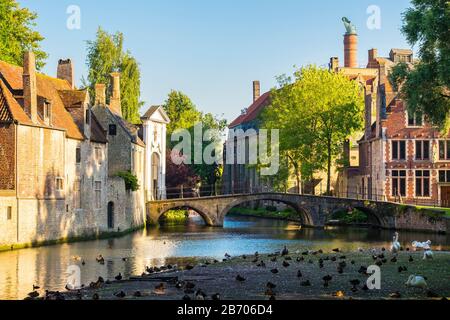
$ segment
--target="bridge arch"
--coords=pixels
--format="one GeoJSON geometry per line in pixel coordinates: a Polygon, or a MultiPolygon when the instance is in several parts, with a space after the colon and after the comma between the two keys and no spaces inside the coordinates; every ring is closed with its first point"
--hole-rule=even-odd
{"type": "Polygon", "coordinates": [[[152,217],[151,216],[151,221],[156,224],[157,224],[162,216],[168,212],[172,210],[183,209],[188,210],[192,210],[196,212],[201,216],[204,221],[206,225],[214,225],[214,221],[212,220],[208,209],[198,204],[196,204],[186,201],[188,202],[179,202],[168,205],[165,206],[158,211],[156,215],[154,213],[152,217]]]}
{"type": "Polygon", "coordinates": [[[338,212],[343,210],[347,210],[356,209],[366,214],[368,218],[368,223],[376,227],[380,227],[384,228],[390,225],[374,210],[361,203],[339,203],[334,206],[329,212],[326,222],[332,219],[333,216],[338,212]]]}
{"type": "Polygon", "coordinates": [[[296,202],[285,199],[281,199],[275,196],[265,195],[267,196],[258,196],[254,198],[256,199],[240,198],[234,200],[230,203],[222,210],[222,214],[223,218],[234,208],[246,203],[257,201],[271,201],[275,202],[282,203],[290,207],[296,211],[300,218],[302,225],[310,226],[314,226],[314,222],[312,218],[311,214],[306,207],[300,205],[296,202]]]}

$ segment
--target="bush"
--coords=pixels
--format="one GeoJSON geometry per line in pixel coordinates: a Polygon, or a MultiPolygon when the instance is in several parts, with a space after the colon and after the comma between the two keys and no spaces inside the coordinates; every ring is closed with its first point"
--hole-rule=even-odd
{"type": "Polygon", "coordinates": [[[186,223],[189,219],[189,212],[185,210],[171,210],[167,212],[161,217],[161,221],[163,224],[170,225],[179,225],[186,224],[186,223]]]}
{"type": "Polygon", "coordinates": [[[137,177],[131,172],[129,171],[125,171],[117,173],[117,176],[123,179],[125,183],[126,190],[128,191],[132,191],[134,192],[139,190],[140,186],[139,186],[137,177]]]}
{"type": "Polygon", "coordinates": [[[354,209],[350,211],[342,210],[338,211],[333,214],[333,219],[335,219],[348,224],[363,223],[367,223],[368,221],[368,215],[362,211],[357,209],[354,209]]]}

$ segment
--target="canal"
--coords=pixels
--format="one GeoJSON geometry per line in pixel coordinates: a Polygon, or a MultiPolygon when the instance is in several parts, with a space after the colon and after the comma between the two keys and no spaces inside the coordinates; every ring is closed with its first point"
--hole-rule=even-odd
{"type": "MultiPolygon", "coordinates": [[[[132,275],[139,275],[144,271],[146,266],[158,266],[170,264],[182,264],[203,262],[207,259],[222,259],[225,253],[232,255],[252,254],[257,251],[261,253],[268,253],[283,249],[285,245],[292,250],[331,250],[337,247],[347,251],[361,248],[390,247],[393,231],[361,228],[330,227],[324,230],[301,228],[297,223],[256,218],[232,216],[227,218],[223,229],[203,226],[200,217],[192,218],[187,226],[168,226],[141,231],[120,238],[59,245],[0,253],[0,299],[24,299],[35,285],[41,286],[41,290],[63,290],[67,280],[67,268],[72,265],[78,265],[81,270],[81,281],[86,285],[100,277],[112,280],[120,272],[125,277],[132,275]],[[95,259],[100,253],[105,259],[105,265],[98,264],[95,259]]],[[[432,241],[434,250],[450,250],[450,240],[448,235],[442,235],[402,232],[399,237],[402,245],[408,248],[412,241],[432,241]]]]}

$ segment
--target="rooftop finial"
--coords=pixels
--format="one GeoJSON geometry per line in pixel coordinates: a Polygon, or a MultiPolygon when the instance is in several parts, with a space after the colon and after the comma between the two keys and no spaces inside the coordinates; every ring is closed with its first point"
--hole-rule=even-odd
{"type": "Polygon", "coordinates": [[[346,30],[346,34],[348,35],[357,34],[356,26],[352,24],[350,20],[346,17],[343,17],[342,20],[344,23],[346,30]]]}

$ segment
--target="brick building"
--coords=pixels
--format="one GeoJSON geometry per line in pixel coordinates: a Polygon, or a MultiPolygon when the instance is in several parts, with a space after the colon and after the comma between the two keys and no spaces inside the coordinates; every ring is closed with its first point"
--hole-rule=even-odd
{"type": "MultiPolygon", "coordinates": [[[[450,134],[442,135],[438,129],[431,126],[423,116],[418,114],[410,114],[406,104],[393,89],[388,78],[393,66],[401,62],[413,65],[413,51],[405,49],[392,49],[387,57],[379,57],[376,48],[368,51],[368,61],[366,69],[347,66],[340,68],[337,58],[331,58],[330,68],[347,75],[352,79],[361,83],[365,90],[365,128],[363,136],[358,142],[359,161],[344,169],[338,181],[338,191],[341,196],[356,196],[372,199],[395,201],[412,204],[450,206],[450,134]]],[[[346,54],[357,54],[357,50],[345,50],[346,54]]],[[[352,61],[356,60],[346,57],[346,61],[352,61]]],[[[346,39],[345,46],[350,44],[346,39]]],[[[356,46],[357,40],[351,46],[356,46]]]]}

